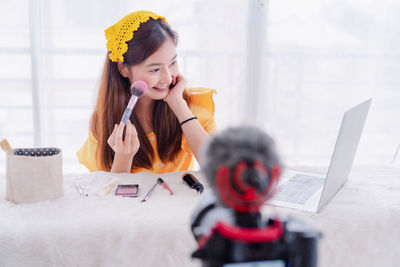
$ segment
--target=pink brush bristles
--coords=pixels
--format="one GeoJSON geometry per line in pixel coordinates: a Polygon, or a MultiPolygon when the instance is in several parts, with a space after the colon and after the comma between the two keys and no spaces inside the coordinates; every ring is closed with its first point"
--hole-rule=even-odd
{"type": "Polygon", "coordinates": [[[146,83],[145,82],[140,80],[141,81],[136,81],[132,83],[131,87],[131,91],[132,95],[125,110],[120,123],[126,124],[138,99],[146,93],[148,87],[146,83]]]}
{"type": "Polygon", "coordinates": [[[148,88],[147,84],[143,81],[139,80],[132,83],[131,88],[131,92],[133,96],[137,96],[138,98],[144,95],[146,92],[148,88]]]}

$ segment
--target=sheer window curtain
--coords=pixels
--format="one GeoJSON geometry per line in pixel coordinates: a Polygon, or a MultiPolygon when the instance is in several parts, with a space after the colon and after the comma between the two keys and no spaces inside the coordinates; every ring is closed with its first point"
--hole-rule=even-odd
{"type": "Polygon", "coordinates": [[[400,165],[399,159],[393,159],[400,140],[400,88],[400,56],[399,52],[400,32],[400,2],[391,0],[378,1],[350,0],[308,0],[302,1],[282,0],[280,1],[268,1],[267,14],[267,26],[265,30],[266,39],[264,47],[262,65],[264,75],[261,82],[267,90],[260,90],[263,94],[259,99],[263,104],[259,106],[258,117],[261,124],[275,136],[286,161],[289,165],[325,165],[329,164],[344,111],[372,96],[373,101],[355,159],[355,164],[362,165],[367,164],[400,165]]]}
{"type": "MultiPolygon", "coordinates": [[[[399,83],[398,22],[400,8],[396,1],[288,0],[265,1],[259,0],[172,0],[122,1],[106,0],[98,1],[56,0],[4,0],[0,13],[0,137],[8,139],[14,147],[55,146],[63,148],[64,172],[76,172],[87,171],[77,161],[75,154],[87,136],[89,118],[95,102],[97,86],[105,58],[104,29],[132,10],[149,9],[164,15],[179,34],[178,54],[181,70],[191,86],[203,86],[217,89],[216,101],[216,119],[220,128],[247,123],[259,126],[274,136],[285,163],[289,165],[328,165],[343,112],[348,108],[369,97],[374,99],[356,159],[357,164],[385,164],[390,162],[400,141],[400,129],[398,125],[400,92],[397,87],[399,83]]],[[[5,172],[5,154],[0,153],[0,172],[5,172]]]]}

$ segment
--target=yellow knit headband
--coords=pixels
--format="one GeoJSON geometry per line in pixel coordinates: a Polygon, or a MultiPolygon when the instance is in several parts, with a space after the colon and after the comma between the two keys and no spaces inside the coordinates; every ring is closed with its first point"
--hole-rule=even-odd
{"type": "Polygon", "coordinates": [[[166,22],[167,22],[165,18],[156,14],[156,13],[149,11],[137,11],[129,14],[125,16],[115,24],[109,27],[105,31],[107,42],[107,48],[110,52],[109,57],[111,61],[116,62],[117,60],[124,61],[124,55],[128,49],[128,45],[127,42],[131,40],[135,31],[139,28],[141,23],[145,23],[151,18],[156,20],[161,19],[166,22]]]}

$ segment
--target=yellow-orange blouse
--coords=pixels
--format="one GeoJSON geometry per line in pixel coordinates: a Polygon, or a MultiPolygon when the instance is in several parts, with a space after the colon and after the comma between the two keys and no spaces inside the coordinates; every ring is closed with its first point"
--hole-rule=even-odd
{"type": "MultiPolygon", "coordinates": [[[[194,156],[190,148],[184,135],[182,136],[181,149],[177,156],[175,161],[171,162],[161,162],[158,154],[157,145],[157,139],[154,133],[152,132],[147,134],[147,136],[152,146],[155,155],[152,169],[147,169],[139,167],[133,167],[130,172],[134,173],[144,171],[154,173],[160,173],[180,171],[193,170],[194,164],[194,156]]],[[[214,118],[214,103],[212,95],[216,92],[214,89],[200,88],[188,88],[189,96],[189,107],[194,115],[202,126],[210,135],[217,131],[217,127],[214,118]]],[[[89,131],[89,136],[83,146],[78,150],[77,154],[79,162],[86,166],[91,171],[106,171],[102,168],[96,153],[98,143],[91,131],[89,131]]]]}

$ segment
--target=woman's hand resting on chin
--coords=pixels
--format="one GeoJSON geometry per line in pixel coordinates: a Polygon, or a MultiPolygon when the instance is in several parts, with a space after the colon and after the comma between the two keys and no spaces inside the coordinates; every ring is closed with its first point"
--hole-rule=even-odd
{"type": "Polygon", "coordinates": [[[186,103],[183,98],[183,91],[187,84],[186,80],[182,75],[178,74],[175,79],[175,83],[173,87],[169,90],[168,96],[162,100],[167,103],[172,110],[174,110],[174,109],[177,105],[186,104],[186,103]]]}

